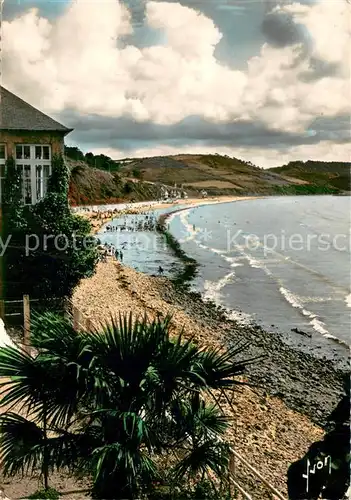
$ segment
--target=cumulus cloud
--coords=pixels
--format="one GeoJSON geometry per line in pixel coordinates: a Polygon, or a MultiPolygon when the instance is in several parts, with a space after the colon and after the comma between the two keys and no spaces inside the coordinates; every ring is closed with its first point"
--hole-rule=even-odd
{"type": "Polygon", "coordinates": [[[272,20],[289,19],[294,28],[283,43],[264,43],[259,56],[249,59],[246,71],[238,71],[221,64],[213,53],[223,34],[212,20],[194,9],[172,2],[146,1],[145,21],[150,27],[163,33],[162,44],[141,48],[131,45],[121,45],[121,40],[132,31],[131,15],[120,0],[93,2],[77,0],[52,24],[33,9],[3,25],[3,83],[32,103],[49,112],[60,112],[67,108],[75,110],[83,115],[97,115],[107,117],[130,117],[137,122],[164,125],[176,124],[190,116],[198,116],[214,123],[260,122],[269,129],[301,134],[317,116],[333,117],[350,111],[349,65],[350,29],[349,20],[350,6],[346,2],[325,0],[308,6],[297,3],[279,5],[271,9],[272,20]],[[329,71],[328,76],[316,77],[316,61],[336,69],[335,74],[329,71]],[[311,43],[307,52],[305,42],[299,35],[308,32],[311,43]]]}

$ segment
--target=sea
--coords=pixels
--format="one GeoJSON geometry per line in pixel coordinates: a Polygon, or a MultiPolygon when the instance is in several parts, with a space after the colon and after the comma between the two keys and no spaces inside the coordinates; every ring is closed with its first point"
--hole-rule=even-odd
{"type": "MultiPolygon", "coordinates": [[[[179,242],[185,253],[196,260],[199,265],[197,274],[191,283],[191,288],[200,292],[205,300],[210,300],[225,308],[229,317],[242,324],[256,324],[279,335],[284,341],[316,355],[343,361],[349,356],[350,336],[351,290],[350,283],[350,218],[351,198],[346,196],[301,196],[297,197],[271,197],[191,207],[180,205],[162,211],[154,210],[147,215],[148,220],[156,220],[161,213],[169,212],[168,229],[179,242]]],[[[183,265],[158,233],[141,229],[146,215],[133,215],[114,220],[115,231],[106,232],[104,228],[98,236],[102,242],[112,243],[119,248],[123,248],[123,262],[143,272],[157,274],[161,265],[163,275],[172,276],[181,271],[183,265]]]]}

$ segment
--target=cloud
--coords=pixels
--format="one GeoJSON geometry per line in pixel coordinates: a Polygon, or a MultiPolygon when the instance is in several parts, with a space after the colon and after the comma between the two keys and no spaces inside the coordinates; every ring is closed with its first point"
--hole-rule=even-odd
{"type": "Polygon", "coordinates": [[[125,117],[116,119],[96,116],[87,118],[79,115],[73,111],[66,111],[62,116],[64,122],[70,123],[75,130],[69,137],[70,141],[89,145],[126,150],[132,150],[147,146],[154,149],[159,143],[170,146],[181,144],[203,145],[223,147],[264,147],[268,149],[277,149],[302,144],[313,146],[321,141],[332,140],[341,143],[347,142],[350,136],[349,127],[349,116],[345,115],[335,119],[317,118],[309,129],[302,134],[293,134],[280,131],[272,131],[262,124],[249,121],[240,123],[220,124],[211,123],[200,117],[191,116],[176,124],[165,126],[155,124],[151,122],[145,123],[137,123],[130,118],[125,117]]]}
{"type": "Polygon", "coordinates": [[[134,45],[121,43],[133,30],[130,12],[121,1],[87,2],[83,0],[75,0],[53,23],[39,16],[38,10],[32,9],[11,21],[5,22],[3,29],[3,83],[29,101],[47,112],[58,113],[71,109],[84,116],[96,115],[107,118],[128,118],[137,123],[152,124],[169,127],[194,116],[215,124],[261,124],[264,129],[291,134],[303,134],[317,117],[334,117],[351,111],[349,85],[349,57],[350,27],[348,23],[350,7],[346,2],[324,0],[314,5],[302,5],[298,3],[270,6],[266,28],[270,42],[263,45],[259,55],[248,60],[247,69],[239,71],[220,63],[215,56],[215,50],[222,37],[220,30],[209,17],[196,10],[173,2],[145,1],[145,21],[149,27],[162,33],[162,42],[141,48],[134,45]],[[292,28],[284,33],[280,25],[288,20],[292,28]]]}
{"type": "Polygon", "coordinates": [[[262,23],[262,30],[270,44],[277,47],[282,47],[299,43],[305,43],[309,40],[308,32],[303,25],[296,23],[292,13],[282,12],[280,9],[267,14],[262,23]]]}

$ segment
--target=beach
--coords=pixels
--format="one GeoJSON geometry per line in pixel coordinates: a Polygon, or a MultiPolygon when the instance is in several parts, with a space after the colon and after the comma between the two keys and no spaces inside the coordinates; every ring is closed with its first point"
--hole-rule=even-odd
{"type": "MultiPolygon", "coordinates": [[[[83,280],[76,289],[72,298],[73,304],[80,313],[82,329],[98,329],[116,315],[132,313],[136,317],[146,315],[151,319],[172,314],[172,333],[177,334],[184,330],[184,339],[191,338],[202,347],[221,349],[239,342],[247,342],[247,349],[237,360],[260,357],[258,361],[248,366],[245,375],[239,379],[248,385],[239,385],[230,402],[219,396],[221,408],[230,419],[231,424],[226,436],[233,449],[248,461],[264,478],[287,498],[286,476],[289,465],[303,456],[311,444],[323,438],[326,419],[342,397],[344,372],[336,368],[331,360],[321,359],[285,343],[279,335],[258,325],[246,325],[228,317],[227,311],[188,288],[176,285],[174,280],[163,276],[155,276],[141,272],[118,261],[113,257],[108,257],[106,262],[100,262],[93,277],[83,280]]],[[[88,209],[80,212],[92,222],[92,231],[97,234],[111,219],[129,214],[140,214],[174,207],[171,213],[175,213],[178,203],[130,204],[116,210],[113,206],[88,209]]],[[[251,494],[253,500],[268,500],[273,498],[267,487],[236,459],[235,464],[236,481],[251,494]]],[[[51,479],[53,485],[62,491],[80,491],[67,496],[72,499],[87,498],[82,491],[87,487],[86,481],[78,482],[63,473],[54,473],[51,479]]],[[[17,498],[36,489],[37,478],[31,477],[18,481],[4,481],[6,494],[11,498],[17,498]]],[[[222,197],[211,199],[185,200],[179,210],[184,206],[197,206],[252,199],[252,197],[222,197]]]]}
{"type": "MultiPolygon", "coordinates": [[[[293,350],[259,328],[244,328],[226,319],[219,309],[203,302],[198,294],[177,290],[168,278],[148,276],[122,265],[111,258],[105,263],[99,263],[96,274],[91,278],[84,280],[74,294],[73,301],[76,307],[97,326],[120,313],[131,313],[141,316],[146,312],[150,319],[160,315],[172,314],[174,332],[180,332],[183,327],[186,338],[192,337],[202,346],[221,348],[239,340],[248,340],[250,344],[245,357],[263,355],[267,357],[248,369],[246,379],[255,387],[243,387],[236,393],[232,408],[224,401],[223,408],[234,421],[228,436],[233,447],[258,469],[265,478],[286,495],[286,472],[290,463],[302,457],[312,443],[324,435],[322,427],[327,416],[340,399],[342,388],[342,374],[334,369],[331,363],[325,363],[312,357],[293,350]]],[[[264,487],[260,487],[255,479],[237,463],[238,482],[254,492],[253,498],[262,499],[271,498],[264,487]]]]}
{"type": "MultiPolygon", "coordinates": [[[[99,264],[95,276],[82,282],[74,294],[73,301],[84,317],[97,326],[117,314],[131,312],[135,315],[142,315],[146,312],[151,318],[172,313],[174,332],[180,332],[183,327],[186,337],[193,337],[200,345],[221,348],[239,341],[248,341],[247,357],[264,356],[261,360],[248,367],[245,380],[255,387],[242,387],[235,397],[233,407],[223,403],[226,412],[233,420],[228,437],[235,449],[260,471],[263,476],[286,496],[286,472],[292,462],[302,457],[312,443],[323,437],[326,419],[342,396],[344,372],[336,368],[330,360],[321,359],[288,345],[276,334],[257,325],[244,325],[229,319],[224,309],[216,306],[213,302],[203,300],[201,295],[175,286],[173,281],[164,277],[151,276],[137,271],[110,258],[107,262],[99,264]]],[[[237,463],[237,473],[239,482],[258,499],[271,498],[270,493],[237,463]]],[[[184,200],[184,205],[189,207],[250,199],[254,197],[239,198],[227,197],[218,199],[184,200]]],[[[152,210],[174,207],[173,215],[177,209],[177,204],[155,204],[151,206],[128,207],[124,213],[142,213],[152,210]]],[[[107,213],[103,222],[93,229],[95,233],[112,218],[123,215],[120,211],[116,214],[107,213]]],[[[180,206],[178,211],[186,209],[180,206]]]]}
{"type": "Polygon", "coordinates": [[[89,220],[92,226],[92,233],[94,234],[100,230],[106,223],[116,217],[120,217],[124,215],[139,214],[151,211],[169,208],[172,207],[176,210],[179,205],[185,205],[190,208],[190,207],[214,204],[253,199],[257,197],[219,196],[217,197],[196,198],[176,200],[171,202],[159,200],[159,201],[128,203],[117,205],[107,205],[85,206],[75,207],[74,212],[89,220]]]}

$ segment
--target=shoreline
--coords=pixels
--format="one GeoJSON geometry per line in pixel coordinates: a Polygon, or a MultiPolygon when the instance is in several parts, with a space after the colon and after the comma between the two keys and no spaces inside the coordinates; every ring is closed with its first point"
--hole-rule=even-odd
{"type": "MultiPolygon", "coordinates": [[[[198,206],[249,200],[257,197],[219,197],[212,199],[192,199],[187,206],[177,209],[176,204],[168,204],[162,203],[152,207],[159,209],[175,206],[175,210],[160,214],[157,221],[157,230],[163,236],[176,257],[182,261],[185,268],[173,278],[160,278],[156,276],[133,271],[148,278],[157,280],[161,279],[168,284],[162,292],[166,295],[168,289],[172,290],[171,297],[167,302],[170,304],[174,301],[186,311],[191,303],[193,308],[191,314],[202,312],[197,316],[200,321],[204,318],[211,317],[217,327],[226,331],[232,328],[244,335],[246,340],[252,342],[250,356],[261,355],[263,351],[267,357],[263,370],[261,365],[258,371],[254,367],[250,367],[249,374],[252,381],[264,386],[271,395],[275,395],[281,398],[292,408],[303,413],[318,425],[323,426],[328,415],[336,405],[343,392],[343,375],[349,372],[349,362],[346,368],[335,367],[334,361],[325,357],[320,358],[311,353],[300,350],[297,342],[295,346],[287,344],[277,332],[271,332],[256,324],[244,325],[235,320],[228,317],[230,311],[212,301],[205,300],[199,292],[191,291],[190,286],[191,280],[195,276],[199,263],[193,258],[184,252],[176,238],[168,231],[167,220],[179,212],[191,209],[198,206]],[[330,402],[325,398],[330,395],[330,402]]],[[[143,213],[150,211],[148,206],[143,205],[135,212],[133,206],[130,213],[143,213]]],[[[235,340],[226,335],[226,341],[230,343],[235,340]]],[[[117,213],[112,216],[119,218],[122,213],[117,213]]],[[[132,269],[122,265],[127,269],[132,269]]]]}
{"type": "MultiPolygon", "coordinates": [[[[154,204],[153,207],[161,211],[157,216],[156,230],[165,241],[175,257],[181,261],[183,265],[183,269],[178,271],[174,276],[169,278],[173,284],[181,291],[191,292],[191,282],[196,277],[197,271],[200,265],[199,262],[183,250],[178,240],[169,230],[168,220],[181,212],[191,210],[196,207],[203,206],[208,206],[214,204],[222,204],[257,199],[262,197],[236,197],[214,197],[210,199],[192,199],[184,206],[177,206],[179,203],[173,204],[154,204]],[[161,212],[162,208],[172,207],[175,209],[168,212],[161,212]]],[[[343,370],[345,371],[350,369],[350,356],[345,353],[349,352],[349,346],[344,341],[338,341],[338,345],[344,345],[345,357],[343,353],[336,354],[331,342],[328,352],[328,346],[319,351],[308,346],[302,337],[295,336],[295,339],[285,333],[284,335],[276,331],[269,333],[280,338],[284,345],[289,345],[300,352],[308,354],[319,360],[328,360],[335,364],[337,370],[343,370]],[[332,355],[327,353],[333,349],[332,355]]],[[[125,213],[140,214],[150,212],[150,206],[142,205],[144,206],[138,206],[136,211],[134,206],[129,208],[126,212],[113,214],[113,218],[119,218],[125,213]]],[[[230,320],[232,318],[236,319],[236,316],[231,314],[236,312],[211,300],[203,299],[206,304],[212,303],[216,307],[230,320]]],[[[248,325],[243,324],[243,327],[256,328],[263,328],[256,322],[252,322],[248,325]]],[[[152,274],[146,273],[150,276],[156,276],[156,274],[152,274]]],[[[262,327],[266,329],[270,327],[266,325],[262,327]]],[[[316,347],[320,350],[320,345],[316,347]]]]}
{"type": "MultiPolygon", "coordinates": [[[[83,281],[74,294],[73,301],[83,315],[97,326],[113,315],[131,312],[139,317],[146,313],[151,319],[159,315],[164,316],[171,314],[175,332],[180,332],[183,327],[185,338],[192,338],[201,345],[217,348],[246,340],[250,346],[241,357],[245,359],[262,354],[265,358],[247,368],[244,379],[254,387],[241,386],[235,396],[234,407],[225,406],[226,413],[235,420],[230,430],[230,440],[239,453],[246,454],[247,459],[279,490],[285,493],[286,471],[291,462],[300,458],[311,444],[324,436],[323,426],[327,417],[339,401],[343,393],[343,373],[335,369],[332,364],[295,350],[284,344],[277,336],[258,327],[246,327],[226,318],[220,308],[203,300],[200,294],[179,289],[168,278],[146,275],[111,259],[106,263],[100,263],[94,276],[83,281]]],[[[269,499],[261,489],[257,498],[269,499]]],[[[247,475],[243,474],[242,482],[247,484],[247,475]]]]}
{"type": "Polygon", "coordinates": [[[71,207],[74,213],[88,219],[92,226],[92,234],[96,234],[106,224],[115,218],[118,218],[124,215],[140,214],[154,210],[158,210],[173,207],[176,209],[168,214],[170,215],[179,211],[191,209],[192,207],[209,205],[214,204],[229,203],[238,201],[242,201],[260,198],[257,196],[219,196],[217,197],[182,199],[175,202],[150,201],[146,202],[126,203],[111,205],[112,208],[106,209],[107,205],[96,205],[71,207]],[[177,208],[180,205],[188,205],[187,207],[177,208]],[[119,209],[118,206],[125,207],[119,209]]]}

